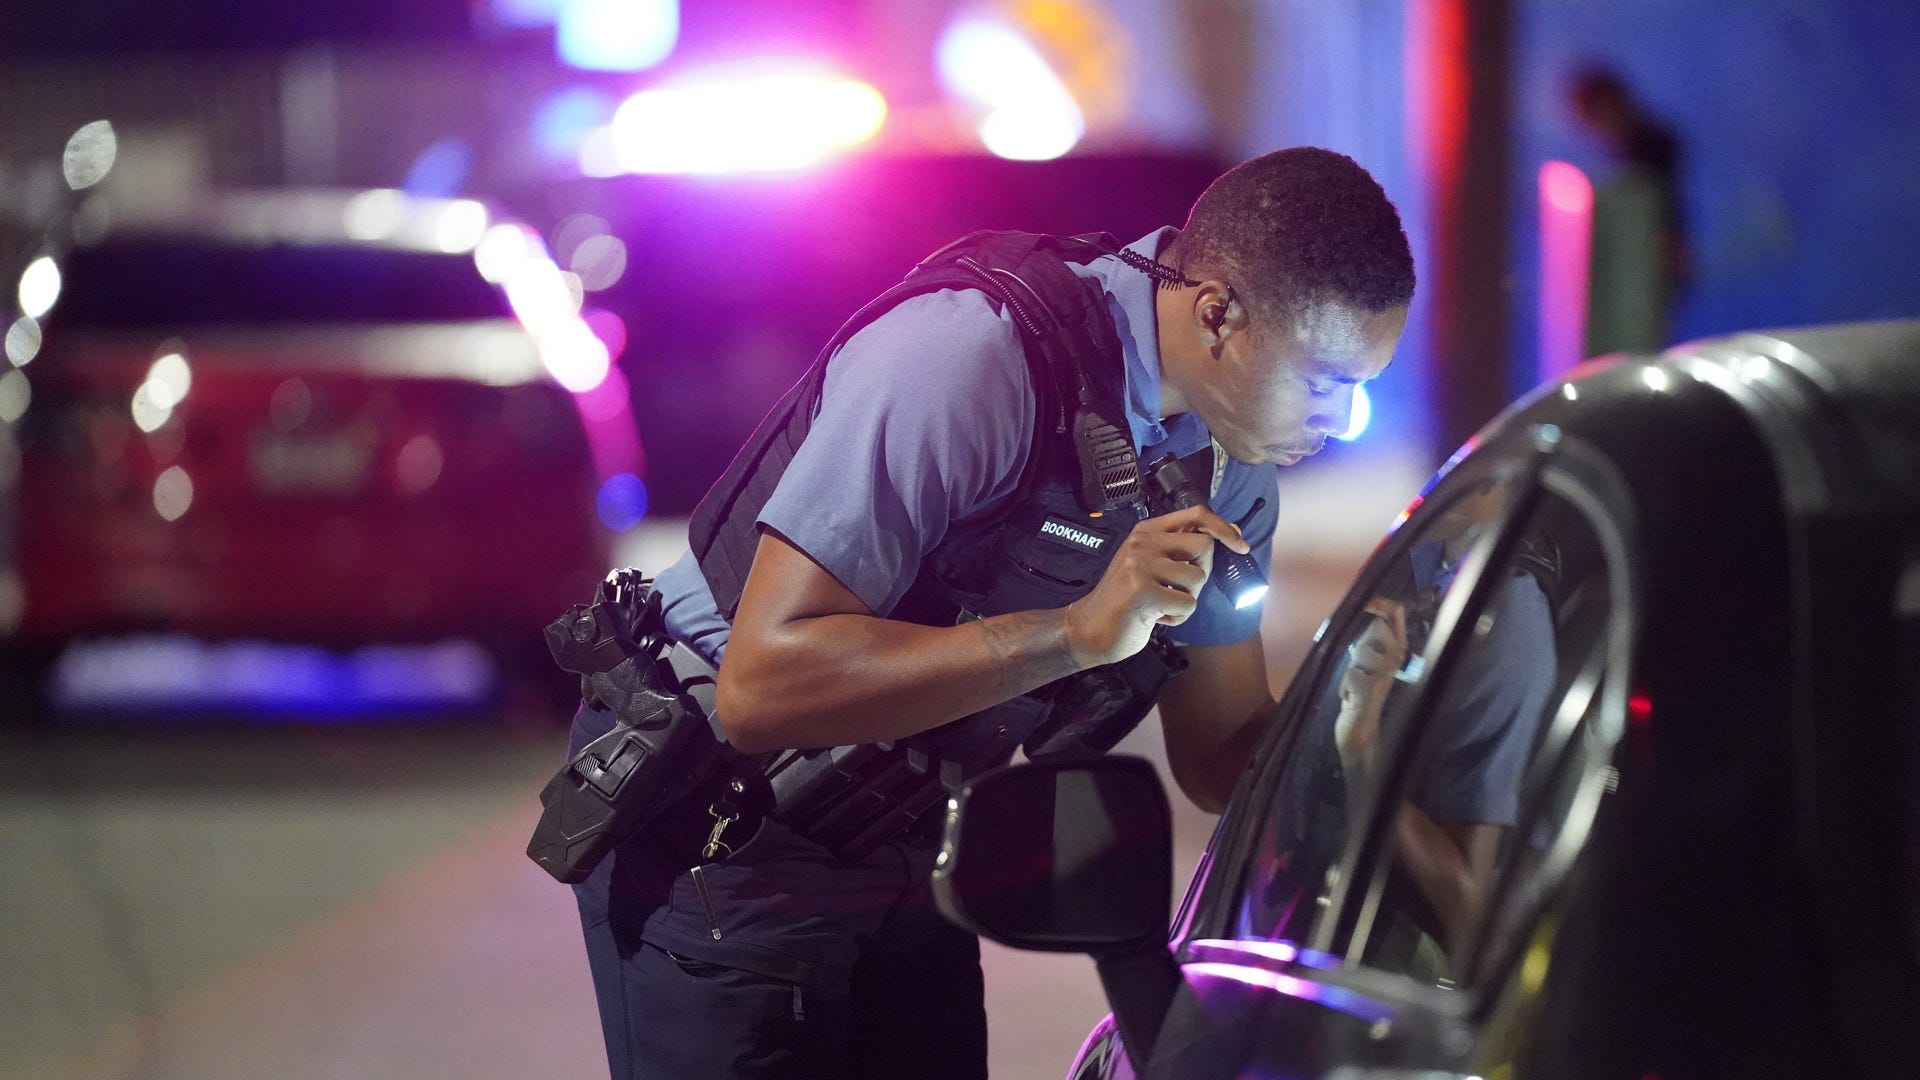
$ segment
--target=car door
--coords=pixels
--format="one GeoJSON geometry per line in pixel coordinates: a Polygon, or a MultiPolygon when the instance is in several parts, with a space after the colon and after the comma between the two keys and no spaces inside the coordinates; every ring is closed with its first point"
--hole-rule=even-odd
{"type": "MultiPolygon", "coordinates": [[[[1522,431],[1465,457],[1425,494],[1370,561],[1327,625],[1275,716],[1261,755],[1232,803],[1175,922],[1176,950],[1187,984],[1165,1021],[1147,1076],[1309,1075],[1342,1065],[1454,1070],[1489,1051],[1476,1020],[1522,968],[1550,898],[1607,787],[1608,765],[1627,715],[1626,670],[1633,622],[1632,501],[1606,461],[1551,428],[1522,431]]],[[[1074,1076],[1125,1076],[1106,1032],[1095,1032],[1074,1076]]]]}

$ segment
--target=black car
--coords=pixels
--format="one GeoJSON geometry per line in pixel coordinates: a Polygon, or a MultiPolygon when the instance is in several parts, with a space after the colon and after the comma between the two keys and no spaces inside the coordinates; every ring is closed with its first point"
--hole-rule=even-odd
{"type": "Polygon", "coordinates": [[[1318,635],[1216,831],[1167,935],[1171,843],[1166,799],[1150,765],[1125,757],[1014,767],[980,778],[953,801],[936,891],[953,919],[1009,946],[1092,953],[1113,1009],[1071,1068],[1071,1078],[1467,1077],[1920,1077],[1920,401],[1920,320],[1736,335],[1644,357],[1605,357],[1532,394],[1468,442],[1399,520],[1318,635]]]}

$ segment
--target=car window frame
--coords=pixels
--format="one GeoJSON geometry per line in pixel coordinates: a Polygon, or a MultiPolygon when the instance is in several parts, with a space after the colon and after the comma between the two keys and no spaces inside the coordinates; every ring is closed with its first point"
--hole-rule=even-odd
{"type": "MultiPolygon", "coordinates": [[[[1479,572],[1504,565],[1544,498],[1557,496],[1578,512],[1593,536],[1604,570],[1608,601],[1605,628],[1571,661],[1578,672],[1547,708],[1546,719],[1522,776],[1520,808],[1512,829],[1523,836],[1539,824],[1557,779],[1574,769],[1573,795],[1564,818],[1552,824],[1547,856],[1525,873],[1518,859],[1507,859],[1500,865],[1459,957],[1460,987],[1479,991],[1500,986],[1519,959],[1523,932],[1497,936],[1495,930],[1523,931],[1537,925],[1584,844],[1600,802],[1611,785],[1613,755],[1624,733],[1637,616],[1636,573],[1629,544],[1634,514],[1624,483],[1599,455],[1555,432],[1553,452],[1540,458],[1524,508],[1518,491],[1504,506],[1494,528],[1509,534],[1504,549],[1478,566],[1479,572]]],[[[1436,658],[1409,710],[1409,737],[1395,751],[1407,762],[1416,758],[1446,686],[1442,663],[1436,658]]],[[[1392,861],[1391,844],[1383,839],[1361,871],[1343,875],[1342,883],[1367,890],[1359,902],[1345,906],[1343,917],[1369,919],[1374,913],[1392,861]]],[[[1472,640],[1460,630],[1475,624],[1500,583],[1483,577],[1486,587],[1461,601],[1464,609],[1443,645],[1464,652],[1472,640]]],[[[1408,775],[1403,772],[1393,793],[1382,782],[1369,809],[1368,825],[1384,836],[1392,820],[1391,810],[1404,800],[1408,775]]],[[[1352,927],[1336,953],[1351,967],[1378,972],[1386,970],[1363,963],[1367,927],[1352,927]]],[[[1476,542],[1491,545],[1499,540],[1492,529],[1476,542]]]]}
{"type": "MultiPolygon", "coordinates": [[[[1538,926],[1559,894],[1590,833],[1601,802],[1619,780],[1614,758],[1624,737],[1634,676],[1633,657],[1640,630],[1642,565],[1637,557],[1638,517],[1624,478],[1601,456],[1575,440],[1567,444],[1540,477],[1544,489],[1575,507],[1591,530],[1605,567],[1608,604],[1606,628],[1587,647],[1576,676],[1549,706],[1551,713],[1524,774],[1516,830],[1530,830],[1545,812],[1554,781],[1570,770],[1577,772],[1569,808],[1555,827],[1545,855],[1525,876],[1517,859],[1500,867],[1470,936],[1462,965],[1466,984],[1480,990],[1502,987],[1523,958],[1525,935],[1514,931],[1497,938],[1495,930],[1517,931],[1538,926]]],[[[1493,995],[1484,993],[1477,1008],[1487,1008],[1493,995]]]]}
{"type": "MultiPolygon", "coordinates": [[[[1609,583],[1610,620],[1567,689],[1548,704],[1551,718],[1523,775],[1520,829],[1536,821],[1544,781],[1554,775],[1543,752],[1552,746],[1556,769],[1584,725],[1593,724],[1609,749],[1584,767],[1579,828],[1556,830],[1552,862],[1540,868],[1524,899],[1538,914],[1567,870],[1591,823],[1591,810],[1624,724],[1627,674],[1637,621],[1634,505],[1623,480],[1603,456],[1550,425],[1534,425],[1464,449],[1438,473],[1371,555],[1334,612],[1318,630],[1309,654],[1275,710],[1248,777],[1235,794],[1201,863],[1204,868],[1241,867],[1239,874],[1195,876],[1174,923],[1177,946],[1198,939],[1232,936],[1232,911],[1248,885],[1249,855],[1310,711],[1337,668],[1335,646],[1349,639],[1369,597],[1414,543],[1426,537],[1433,519],[1479,482],[1498,478],[1514,486],[1463,561],[1428,639],[1425,668],[1408,711],[1406,734],[1396,742],[1366,805],[1366,827],[1350,836],[1339,861],[1340,879],[1308,941],[1293,943],[1321,965],[1371,977],[1393,973],[1358,962],[1366,941],[1351,940],[1357,917],[1384,880],[1383,868],[1391,856],[1388,812],[1403,796],[1415,750],[1426,735],[1448,675],[1471,638],[1460,630],[1471,627],[1497,592],[1498,577],[1486,571],[1506,564],[1542,498],[1550,493],[1570,502],[1597,536],[1609,583]],[[1583,706],[1572,719],[1560,715],[1576,697],[1583,706]]],[[[1510,910],[1520,883],[1503,869],[1489,891],[1487,907],[1476,920],[1461,968],[1467,989],[1495,986],[1514,958],[1482,956],[1495,913],[1510,910]]]]}

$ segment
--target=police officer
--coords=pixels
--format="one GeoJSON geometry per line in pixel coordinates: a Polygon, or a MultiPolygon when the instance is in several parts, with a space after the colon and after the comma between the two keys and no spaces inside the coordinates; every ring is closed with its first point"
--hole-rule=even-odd
{"type": "MultiPolygon", "coordinates": [[[[1275,467],[1297,464],[1347,427],[1355,388],[1385,371],[1403,330],[1415,275],[1398,214],[1365,169],[1338,153],[1298,147],[1243,162],[1207,188],[1182,231],[1166,228],[1071,267],[1098,291],[1118,345],[1107,359],[1126,432],[1142,460],[1202,454],[1209,503],[1114,526],[1097,513],[1045,538],[1100,551],[1098,580],[1069,582],[1071,602],[928,624],[901,606],[943,546],[1022,499],[1052,414],[1030,364],[1019,313],[979,289],[949,288],[910,297],[870,320],[830,355],[801,439],[755,512],[725,525],[748,537],[751,559],[737,594],[716,602],[712,579],[692,554],[658,575],[668,633],[718,665],[717,717],[726,739],[740,753],[898,742],[1084,671],[1134,657],[1160,627],[1185,649],[1187,667],[1158,698],[1169,763],[1184,794],[1209,812],[1223,806],[1259,733],[1249,721],[1271,706],[1256,605],[1237,607],[1207,583],[1216,543],[1267,566],[1275,519],[1275,467]]],[[[986,1037],[977,941],[938,917],[927,887],[935,849],[922,828],[846,859],[803,835],[751,793],[723,819],[704,795],[672,808],[600,863],[577,893],[614,1077],[985,1077],[986,1037]]],[[[606,729],[584,710],[573,734],[576,748],[606,729]]]]}

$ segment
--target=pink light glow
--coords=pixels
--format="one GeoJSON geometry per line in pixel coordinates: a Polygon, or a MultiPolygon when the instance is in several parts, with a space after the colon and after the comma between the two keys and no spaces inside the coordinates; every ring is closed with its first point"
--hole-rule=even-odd
{"type": "Polygon", "coordinates": [[[611,371],[611,360],[606,346],[582,320],[570,318],[534,332],[542,362],[560,385],[577,394],[587,393],[603,385],[611,371]]]}
{"type": "Polygon", "coordinates": [[[1298,948],[1288,942],[1244,939],[1202,939],[1190,942],[1191,948],[1257,955],[1285,962],[1295,961],[1299,955],[1298,948]]]}
{"type": "Polygon", "coordinates": [[[1540,382],[1558,378],[1584,359],[1593,196],[1592,183],[1578,167],[1564,161],[1547,161],[1539,171],[1540,253],[1539,331],[1538,356],[1540,382]]]}
{"type": "Polygon", "coordinates": [[[499,224],[480,236],[473,256],[484,278],[500,284],[517,319],[533,339],[543,367],[570,394],[582,421],[596,473],[603,483],[622,474],[644,475],[645,456],[631,408],[629,384],[613,363],[626,346],[627,334],[624,322],[614,313],[596,310],[581,316],[579,296],[548,254],[538,234],[519,224],[499,224]]]}
{"type": "Polygon", "coordinates": [[[585,314],[584,320],[606,347],[610,358],[616,360],[623,354],[628,339],[628,335],[625,323],[616,313],[602,309],[596,309],[585,314]]]}
{"type": "Polygon", "coordinates": [[[1370,1021],[1392,1019],[1392,1011],[1376,1002],[1348,990],[1255,967],[1223,962],[1203,962],[1183,964],[1182,970],[1189,977],[1226,979],[1259,988],[1271,990],[1293,997],[1322,1004],[1370,1021]]]}
{"type": "Polygon", "coordinates": [[[591,389],[575,393],[574,400],[582,418],[596,470],[602,480],[623,473],[645,476],[645,455],[630,408],[630,387],[622,372],[615,368],[591,389]]]}

